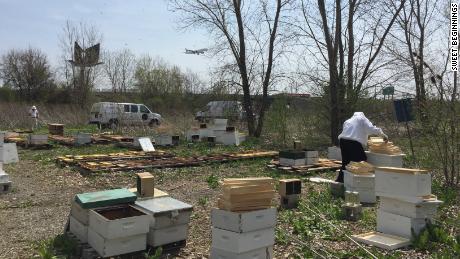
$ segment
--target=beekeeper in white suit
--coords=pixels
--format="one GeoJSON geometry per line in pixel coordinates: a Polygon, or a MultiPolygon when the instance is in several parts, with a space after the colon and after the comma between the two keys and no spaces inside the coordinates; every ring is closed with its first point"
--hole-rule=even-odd
{"type": "Polygon", "coordinates": [[[343,170],[345,170],[347,165],[352,161],[357,162],[363,161],[367,161],[367,157],[364,150],[367,145],[369,135],[379,135],[383,137],[385,141],[389,141],[387,135],[383,133],[382,129],[373,125],[366,117],[363,112],[355,112],[353,116],[349,119],[345,121],[343,125],[343,129],[342,133],[338,137],[340,145],[342,158],[342,166],[336,181],[343,183],[343,170]]]}
{"type": "Polygon", "coordinates": [[[36,106],[32,106],[29,112],[29,114],[31,118],[31,130],[33,131],[38,128],[38,123],[39,115],[38,108],[37,110],[36,106]]]}

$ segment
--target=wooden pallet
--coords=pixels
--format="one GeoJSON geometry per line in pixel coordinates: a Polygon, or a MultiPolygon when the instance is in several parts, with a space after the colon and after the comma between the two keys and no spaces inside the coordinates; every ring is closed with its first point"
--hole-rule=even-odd
{"type": "Polygon", "coordinates": [[[113,142],[133,142],[134,140],[134,138],[129,136],[116,135],[108,134],[102,134],[98,136],[100,137],[100,138],[109,140],[113,142]]]}
{"type": "MultiPolygon", "coordinates": [[[[269,151],[250,151],[250,152],[216,154],[204,156],[192,157],[176,157],[171,155],[167,156],[150,157],[147,159],[143,158],[135,159],[123,159],[125,158],[111,159],[109,156],[107,160],[99,156],[100,159],[91,161],[75,161],[77,160],[66,161],[68,164],[72,161],[81,173],[86,174],[97,172],[112,171],[110,172],[125,171],[133,171],[160,168],[171,168],[186,167],[199,166],[210,163],[221,163],[233,161],[276,156],[279,152],[269,151]]],[[[154,152],[145,152],[148,153],[156,153],[154,152]]]]}
{"type": "Polygon", "coordinates": [[[4,138],[5,143],[15,143],[19,146],[21,146],[25,145],[26,141],[26,137],[24,136],[17,136],[13,137],[5,137],[5,140],[4,138]]]}
{"type": "Polygon", "coordinates": [[[272,160],[267,166],[270,168],[284,172],[289,173],[300,174],[304,175],[316,172],[336,170],[341,168],[341,161],[337,160],[333,160],[325,159],[320,158],[318,163],[312,165],[298,166],[284,166],[280,165],[278,160],[272,160]]]}
{"type": "Polygon", "coordinates": [[[74,139],[73,137],[69,137],[58,135],[49,135],[49,139],[52,141],[62,145],[70,146],[74,146],[74,139]]]}
{"type": "Polygon", "coordinates": [[[113,153],[103,154],[81,155],[69,155],[57,157],[56,160],[57,163],[63,165],[74,165],[80,162],[86,162],[107,161],[119,161],[130,160],[143,159],[147,160],[152,159],[160,159],[172,157],[174,156],[172,154],[161,151],[148,152],[140,151],[126,151],[128,152],[113,153]]]}
{"type": "Polygon", "coordinates": [[[18,145],[26,149],[39,150],[50,149],[54,146],[52,145],[47,143],[45,144],[32,144],[26,143],[23,145],[18,145]]]}

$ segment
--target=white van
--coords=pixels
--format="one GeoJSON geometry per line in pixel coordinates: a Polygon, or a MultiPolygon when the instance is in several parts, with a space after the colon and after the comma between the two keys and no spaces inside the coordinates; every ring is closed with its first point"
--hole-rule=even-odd
{"type": "Polygon", "coordinates": [[[162,119],[160,114],[155,113],[151,112],[149,108],[143,104],[127,103],[101,102],[93,104],[91,109],[89,123],[92,124],[97,124],[99,128],[104,128],[108,127],[113,129],[120,125],[147,125],[152,126],[160,125],[162,119]]]}

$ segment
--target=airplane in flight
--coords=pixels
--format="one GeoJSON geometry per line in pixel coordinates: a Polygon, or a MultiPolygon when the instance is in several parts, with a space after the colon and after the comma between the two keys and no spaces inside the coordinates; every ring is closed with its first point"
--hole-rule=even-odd
{"type": "Polygon", "coordinates": [[[203,54],[208,50],[207,48],[204,48],[195,50],[185,49],[185,54],[194,54],[198,55],[203,54]]]}

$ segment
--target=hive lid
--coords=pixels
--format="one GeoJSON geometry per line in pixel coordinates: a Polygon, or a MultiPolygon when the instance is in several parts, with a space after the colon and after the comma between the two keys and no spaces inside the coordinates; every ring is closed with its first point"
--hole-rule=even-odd
{"type": "Polygon", "coordinates": [[[95,192],[79,194],[75,195],[75,200],[82,208],[87,209],[95,208],[100,207],[104,207],[118,204],[134,202],[138,197],[127,189],[113,189],[115,190],[110,190],[95,192]]]}
{"type": "Polygon", "coordinates": [[[396,173],[415,174],[428,174],[429,172],[427,170],[419,169],[401,168],[395,167],[376,167],[376,170],[390,172],[396,173]]]}
{"type": "Polygon", "coordinates": [[[396,249],[410,245],[411,241],[409,239],[392,235],[390,235],[378,232],[368,232],[370,233],[366,233],[352,236],[352,239],[356,240],[356,241],[371,245],[388,250],[392,250],[396,249]]]}
{"type": "Polygon", "coordinates": [[[136,205],[141,208],[146,210],[155,215],[155,214],[173,211],[192,210],[193,206],[191,205],[170,197],[160,197],[162,198],[157,198],[145,200],[140,200],[135,202],[136,205]]]}

